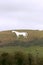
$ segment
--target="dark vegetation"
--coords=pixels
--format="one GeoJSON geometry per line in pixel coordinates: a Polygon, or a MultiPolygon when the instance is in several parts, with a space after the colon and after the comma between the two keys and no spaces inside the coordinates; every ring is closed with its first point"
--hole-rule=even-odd
{"type": "Polygon", "coordinates": [[[43,65],[43,57],[40,58],[37,53],[36,57],[35,55],[34,57],[31,53],[25,54],[23,52],[19,51],[17,53],[17,51],[12,55],[8,53],[2,53],[0,56],[0,65],[43,65]]]}
{"type": "Polygon", "coordinates": [[[5,44],[0,45],[0,47],[3,46],[19,46],[24,47],[35,46],[43,46],[43,39],[38,39],[40,40],[35,39],[34,40],[28,41],[23,41],[17,40],[9,42],[5,44]]]}

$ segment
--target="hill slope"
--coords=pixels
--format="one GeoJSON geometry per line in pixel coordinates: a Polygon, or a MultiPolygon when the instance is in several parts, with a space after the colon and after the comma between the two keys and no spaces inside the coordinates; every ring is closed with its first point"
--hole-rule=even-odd
{"type": "Polygon", "coordinates": [[[13,30],[7,30],[9,31],[4,31],[0,32],[0,46],[3,45],[19,45],[23,46],[36,45],[43,45],[43,31],[33,30],[17,30],[15,31],[23,32],[27,32],[28,34],[27,38],[22,37],[24,36],[19,36],[19,39],[14,32],[13,34],[12,31],[13,30]]]}

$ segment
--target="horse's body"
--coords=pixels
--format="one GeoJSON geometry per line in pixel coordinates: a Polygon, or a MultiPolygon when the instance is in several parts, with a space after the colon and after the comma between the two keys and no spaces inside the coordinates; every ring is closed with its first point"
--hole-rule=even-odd
{"type": "Polygon", "coordinates": [[[22,32],[12,31],[13,34],[13,32],[16,33],[17,36],[22,35],[25,37],[27,36],[27,32],[22,32]]]}

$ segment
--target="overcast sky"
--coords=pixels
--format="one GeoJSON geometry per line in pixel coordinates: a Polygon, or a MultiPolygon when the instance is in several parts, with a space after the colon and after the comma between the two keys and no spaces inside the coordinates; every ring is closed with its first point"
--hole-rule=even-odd
{"type": "Polygon", "coordinates": [[[43,0],[0,0],[0,30],[4,30],[15,29],[38,29],[42,30],[43,28],[43,0]]]}

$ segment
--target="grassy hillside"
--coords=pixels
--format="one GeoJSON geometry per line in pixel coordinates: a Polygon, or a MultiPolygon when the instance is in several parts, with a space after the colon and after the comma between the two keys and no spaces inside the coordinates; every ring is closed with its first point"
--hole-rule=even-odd
{"type": "Polygon", "coordinates": [[[37,54],[41,57],[43,57],[43,47],[37,46],[33,46],[25,48],[27,47],[14,46],[16,47],[10,46],[6,47],[0,47],[0,54],[4,53],[4,52],[8,53],[13,54],[18,51],[22,51],[24,54],[27,53],[25,54],[30,53],[36,56],[37,54]]]}
{"type": "Polygon", "coordinates": [[[9,31],[4,31],[0,32],[0,45],[19,45],[23,46],[26,45],[24,46],[28,45],[26,46],[33,45],[43,45],[43,31],[35,30],[17,30],[15,31],[23,32],[27,32],[28,34],[27,38],[22,37],[24,36],[19,36],[19,39],[14,32],[13,34],[12,31],[13,30],[7,30],[9,31]],[[30,45],[30,43],[31,43],[31,44],[30,45]]]}
{"type": "Polygon", "coordinates": [[[0,65],[6,65],[7,64],[8,65],[9,64],[9,65],[15,65],[15,62],[14,62],[16,58],[16,63],[17,65],[21,65],[21,64],[18,64],[18,62],[20,63],[19,61],[21,61],[19,59],[22,59],[24,63],[22,65],[24,64],[24,65],[29,65],[30,64],[30,65],[43,65],[43,31],[38,31],[38,30],[15,30],[20,32],[27,32],[28,33],[28,36],[25,38],[25,37],[23,37],[22,35],[21,36],[17,37],[17,35],[15,33],[12,33],[12,30],[8,30],[8,31],[2,31],[2,32],[0,32],[0,65]],[[23,52],[23,56],[21,52],[23,52]],[[18,54],[19,51],[20,55],[18,54]],[[28,62],[30,62],[30,63],[28,64],[28,62]],[[32,63],[32,64],[30,64],[30,63],[32,63]],[[14,56],[16,56],[14,57],[14,56]],[[27,61],[29,61],[27,62],[27,61]],[[5,63],[3,64],[3,63],[5,63]],[[17,54],[16,54],[17,53],[17,54]],[[29,59],[29,60],[28,60],[29,59]],[[18,60],[19,60],[19,61],[18,60]],[[31,61],[31,62],[30,61],[31,61]]]}

